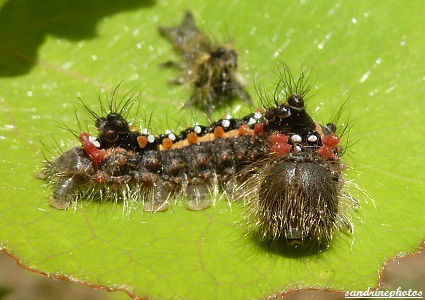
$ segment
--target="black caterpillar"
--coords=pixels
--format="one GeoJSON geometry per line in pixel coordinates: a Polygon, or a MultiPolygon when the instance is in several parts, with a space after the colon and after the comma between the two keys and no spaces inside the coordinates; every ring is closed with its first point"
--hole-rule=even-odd
{"type": "Polygon", "coordinates": [[[237,53],[229,44],[223,45],[216,45],[197,28],[192,14],[187,11],[181,25],[174,27],[159,27],[160,33],[169,39],[173,44],[175,49],[182,53],[183,58],[183,62],[179,64],[171,61],[167,62],[164,66],[173,66],[183,70],[181,76],[171,82],[177,84],[191,83],[192,91],[189,101],[184,105],[190,107],[194,106],[200,108],[210,114],[214,111],[215,108],[224,104],[229,100],[234,98],[238,98],[243,100],[249,104],[253,104],[250,96],[236,78],[236,74],[238,57],[237,53]]]}
{"type": "Polygon", "coordinates": [[[109,113],[100,116],[89,109],[90,115],[94,117],[98,133],[96,139],[85,132],[75,133],[82,145],[67,150],[54,160],[46,163],[42,175],[54,188],[51,204],[57,208],[65,209],[78,199],[94,196],[106,199],[143,202],[144,210],[152,212],[166,210],[173,195],[182,194],[188,197],[187,207],[192,210],[201,210],[210,206],[210,199],[206,196],[218,185],[230,199],[243,199],[248,205],[252,222],[263,237],[274,240],[279,239],[301,242],[308,240],[327,242],[331,240],[335,230],[342,226],[351,227],[348,209],[354,201],[350,195],[344,192],[343,166],[339,157],[343,153],[335,123],[322,125],[314,121],[305,110],[304,101],[309,89],[304,76],[296,80],[288,73],[284,73],[278,85],[271,102],[263,98],[264,107],[240,119],[227,116],[207,126],[196,124],[178,133],[168,132],[155,136],[146,129],[140,130],[126,121],[123,116],[130,101],[118,106],[112,95],[109,105],[109,113]]]}

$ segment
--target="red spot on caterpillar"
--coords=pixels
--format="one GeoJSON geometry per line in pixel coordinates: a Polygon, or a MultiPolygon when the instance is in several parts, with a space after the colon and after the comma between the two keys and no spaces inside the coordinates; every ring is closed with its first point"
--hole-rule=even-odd
{"type": "Polygon", "coordinates": [[[127,164],[128,160],[126,156],[119,156],[117,160],[118,165],[123,166],[126,164],[127,164]]]}
{"type": "Polygon", "coordinates": [[[85,151],[90,157],[91,159],[94,163],[98,163],[102,162],[105,157],[106,153],[107,152],[103,149],[99,150],[90,140],[89,138],[89,134],[85,132],[81,132],[79,136],[79,139],[82,144],[85,151]]]}
{"type": "Polygon", "coordinates": [[[79,139],[80,141],[83,145],[87,143],[90,143],[89,138],[89,137],[88,133],[84,132],[81,132],[79,136],[79,139]]]}
{"type": "Polygon", "coordinates": [[[292,148],[292,145],[288,144],[289,137],[287,135],[277,132],[273,132],[270,136],[269,138],[272,144],[271,150],[274,155],[278,157],[280,157],[284,156],[290,152],[292,148]]]}
{"type": "Polygon", "coordinates": [[[189,144],[196,144],[198,141],[198,135],[194,132],[190,132],[187,136],[187,140],[189,144]]]}
{"type": "Polygon", "coordinates": [[[324,145],[333,149],[339,144],[340,140],[340,139],[337,135],[333,134],[331,134],[322,138],[322,142],[324,145]]]}
{"type": "Polygon", "coordinates": [[[325,145],[321,147],[317,150],[318,155],[325,159],[330,160],[335,158],[332,148],[328,146],[325,145]]]}
{"type": "Polygon", "coordinates": [[[278,132],[273,132],[270,136],[270,140],[273,144],[278,143],[288,143],[289,138],[288,136],[278,132]]]}
{"type": "Polygon", "coordinates": [[[224,131],[223,127],[219,126],[217,126],[216,128],[215,126],[214,133],[215,138],[222,138],[224,135],[224,131]]]}
{"type": "Polygon", "coordinates": [[[138,135],[137,140],[139,147],[143,149],[144,148],[145,148],[148,142],[147,138],[144,136],[139,136],[138,135]]]}
{"type": "Polygon", "coordinates": [[[262,123],[257,123],[256,125],[255,123],[254,129],[254,133],[257,135],[261,133],[262,131],[263,133],[264,128],[264,124],[262,123]]]}
{"type": "Polygon", "coordinates": [[[275,143],[271,148],[271,150],[275,156],[280,157],[284,156],[290,152],[292,148],[292,145],[283,142],[281,143],[275,143]]]}
{"type": "Polygon", "coordinates": [[[101,163],[104,159],[106,155],[106,151],[103,149],[99,150],[98,150],[91,155],[90,156],[93,162],[96,163],[101,163]]]}
{"type": "Polygon", "coordinates": [[[239,128],[238,133],[241,136],[250,135],[249,126],[245,124],[243,125],[239,128]]]}
{"type": "Polygon", "coordinates": [[[173,143],[171,139],[169,138],[164,138],[162,141],[162,146],[166,149],[171,149],[173,145],[173,143]]]}
{"type": "Polygon", "coordinates": [[[103,172],[99,172],[95,175],[95,179],[98,183],[102,183],[106,182],[107,178],[107,174],[103,172]]]}

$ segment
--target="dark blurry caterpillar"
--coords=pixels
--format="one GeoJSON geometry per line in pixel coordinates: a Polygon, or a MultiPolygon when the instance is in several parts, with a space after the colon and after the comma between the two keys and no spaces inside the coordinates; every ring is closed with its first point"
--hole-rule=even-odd
{"type": "MultiPolygon", "coordinates": [[[[187,207],[192,210],[206,209],[210,204],[208,193],[218,186],[227,193],[229,198],[242,198],[248,205],[252,222],[263,237],[274,240],[278,239],[302,242],[308,240],[323,242],[330,241],[335,231],[342,226],[351,228],[349,209],[355,203],[350,195],[344,192],[343,165],[339,159],[343,151],[340,145],[340,138],[336,133],[336,125],[332,123],[322,125],[314,121],[305,110],[304,101],[309,88],[304,75],[296,81],[287,69],[282,74],[271,101],[263,97],[263,108],[239,119],[227,116],[207,126],[196,124],[178,133],[168,132],[155,136],[146,129],[140,130],[127,122],[124,117],[130,100],[119,103],[112,95],[107,113],[99,115],[87,108],[94,119],[98,132],[97,137],[92,137],[86,132],[75,133],[82,145],[69,149],[54,160],[46,163],[42,175],[54,188],[51,204],[57,208],[67,208],[70,203],[84,197],[99,197],[103,199],[143,202],[144,210],[152,212],[166,210],[171,196],[182,194],[188,197],[187,207]]],[[[108,109],[102,106],[102,113],[108,109]]]]}
{"type": "Polygon", "coordinates": [[[171,41],[176,49],[182,54],[184,60],[180,64],[170,61],[165,64],[167,66],[175,66],[183,70],[181,76],[171,82],[178,84],[190,83],[192,87],[192,92],[189,100],[185,106],[194,106],[203,109],[209,114],[213,112],[215,108],[224,104],[228,101],[234,98],[239,98],[252,105],[252,99],[241,84],[236,77],[237,63],[238,57],[237,53],[229,44],[223,45],[216,45],[205,35],[196,26],[193,16],[190,12],[186,12],[185,16],[181,24],[175,27],[159,27],[160,33],[171,41]]]}

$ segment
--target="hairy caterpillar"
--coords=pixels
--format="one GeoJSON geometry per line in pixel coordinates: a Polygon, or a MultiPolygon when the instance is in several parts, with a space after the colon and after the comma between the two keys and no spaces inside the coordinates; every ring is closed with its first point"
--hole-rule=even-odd
{"type": "Polygon", "coordinates": [[[151,134],[146,128],[141,130],[127,122],[124,117],[131,101],[119,101],[112,95],[107,109],[102,105],[100,116],[88,108],[98,130],[97,138],[92,137],[86,132],[74,133],[82,145],[67,150],[54,160],[46,163],[41,175],[54,187],[51,203],[56,208],[65,209],[73,201],[82,196],[96,195],[106,199],[143,202],[144,210],[152,212],[166,210],[173,195],[182,194],[188,197],[187,207],[192,210],[202,210],[211,205],[207,196],[214,187],[219,186],[225,191],[230,199],[244,199],[248,206],[253,223],[262,236],[268,239],[302,242],[312,240],[326,243],[331,240],[334,232],[342,226],[351,228],[351,223],[346,209],[354,199],[343,191],[344,184],[343,173],[344,166],[340,160],[343,151],[334,123],[320,124],[314,121],[305,110],[304,101],[309,88],[304,75],[296,81],[287,69],[281,76],[271,101],[265,96],[261,97],[264,107],[239,119],[226,116],[206,126],[197,123],[179,133],[169,131],[158,135],[151,134]]]}
{"type": "Polygon", "coordinates": [[[183,59],[183,63],[177,63],[170,61],[163,65],[173,67],[183,70],[181,76],[171,82],[177,84],[191,83],[192,88],[192,92],[189,100],[185,106],[194,106],[202,109],[209,114],[213,112],[215,108],[222,105],[227,101],[233,98],[239,98],[252,105],[252,100],[250,96],[236,78],[237,63],[238,57],[236,50],[232,48],[230,44],[222,45],[216,45],[205,35],[197,28],[193,16],[190,12],[186,12],[185,16],[181,24],[175,27],[159,27],[159,32],[170,40],[177,51],[181,52],[183,59]]]}

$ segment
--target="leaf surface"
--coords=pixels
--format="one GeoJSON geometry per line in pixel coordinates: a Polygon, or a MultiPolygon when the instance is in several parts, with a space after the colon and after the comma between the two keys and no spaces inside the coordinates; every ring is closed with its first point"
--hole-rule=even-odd
{"type": "MultiPolygon", "coordinates": [[[[113,1],[107,6],[99,0],[85,4],[81,1],[29,1],[0,0],[0,147],[2,166],[0,170],[0,247],[5,247],[30,267],[51,274],[65,275],[81,281],[114,288],[123,288],[140,297],[148,296],[154,299],[246,299],[260,298],[295,288],[311,287],[341,290],[360,290],[376,286],[380,269],[387,258],[416,251],[424,237],[425,205],[424,201],[425,157],[423,153],[425,104],[425,53],[423,41],[424,18],[418,12],[425,10],[424,1],[401,2],[397,1],[220,1],[161,1],[156,3],[139,1],[113,1]],[[141,107],[148,115],[153,111],[153,123],[158,131],[179,125],[191,125],[197,118],[205,121],[201,113],[175,110],[190,96],[188,88],[168,86],[166,81],[178,75],[175,71],[158,68],[160,63],[177,57],[169,43],[158,35],[156,26],[178,24],[187,8],[192,10],[200,27],[220,41],[230,41],[239,52],[240,72],[247,82],[248,90],[254,95],[253,81],[256,76],[271,89],[276,81],[275,70],[283,61],[293,69],[312,70],[314,96],[308,101],[308,109],[318,121],[327,122],[340,104],[348,98],[347,112],[355,123],[350,135],[360,141],[352,146],[344,159],[354,170],[346,174],[373,197],[375,206],[361,194],[356,195],[362,203],[354,219],[355,231],[353,235],[338,235],[327,251],[305,256],[270,251],[246,233],[239,222],[243,209],[237,202],[230,207],[225,199],[218,200],[215,206],[202,212],[187,211],[183,199],[178,199],[168,212],[153,214],[144,213],[139,207],[124,215],[122,204],[83,203],[74,211],[57,211],[47,204],[52,191],[33,176],[43,161],[41,141],[50,146],[55,144],[52,137],[65,149],[77,143],[70,134],[58,128],[58,123],[75,127],[74,106],[79,96],[92,107],[96,107],[98,91],[105,94],[123,80],[122,91],[141,90],[141,107]]],[[[227,110],[216,112],[217,117],[227,110]]]]}

